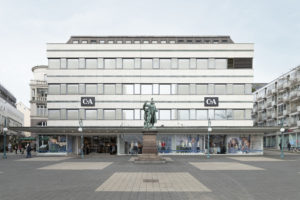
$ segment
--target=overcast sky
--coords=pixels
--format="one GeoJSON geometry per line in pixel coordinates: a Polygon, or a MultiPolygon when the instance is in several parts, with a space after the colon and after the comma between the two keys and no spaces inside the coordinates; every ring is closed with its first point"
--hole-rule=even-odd
{"type": "Polygon", "coordinates": [[[109,0],[105,1],[95,0],[64,0],[21,0],[17,1],[11,0],[0,0],[0,83],[14,94],[18,100],[29,106],[29,99],[30,95],[29,82],[32,77],[31,68],[36,65],[47,64],[46,53],[46,43],[65,43],[71,35],[230,35],[235,43],[255,43],[255,53],[254,62],[255,82],[268,82],[300,64],[300,0],[275,1],[259,0],[209,0],[205,1],[199,0],[152,0],[148,1],[138,0],[109,0]]]}

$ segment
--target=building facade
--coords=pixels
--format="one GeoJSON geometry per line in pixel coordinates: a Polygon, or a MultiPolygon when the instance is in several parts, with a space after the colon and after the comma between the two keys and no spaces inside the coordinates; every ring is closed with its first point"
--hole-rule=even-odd
{"type": "MultiPolygon", "coordinates": [[[[300,88],[299,90],[300,82],[300,66],[299,66],[277,78],[265,86],[254,92],[254,98],[253,117],[255,126],[284,126],[288,127],[284,134],[283,143],[283,147],[287,147],[288,141],[292,147],[300,147],[300,135],[299,130],[300,124],[299,120],[300,114],[300,88]]],[[[278,148],[281,140],[280,134],[279,130],[276,132],[265,134],[264,141],[264,147],[278,148]]]]}
{"type": "Polygon", "coordinates": [[[17,136],[17,132],[10,130],[10,127],[19,127],[23,126],[24,122],[24,118],[23,114],[19,111],[17,110],[16,105],[16,98],[5,88],[0,84],[0,133],[1,131],[0,138],[0,151],[3,151],[3,127],[7,127],[9,131],[7,133],[8,138],[7,139],[7,145],[15,134],[17,136]]]}
{"type": "Polygon", "coordinates": [[[43,153],[56,152],[80,154],[80,134],[75,128],[79,126],[79,119],[83,121],[84,152],[112,153],[125,154],[141,152],[142,146],[142,134],[134,132],[134,128],[143,127],[143,114],[142,107],[145,101],[150,101],[153,97],[158,110],[157,114],[158,122],[155,127],[165,130],[158,134],[157,141],[158,150],[162,153],[173,153],[202,154],[208,151],[208,142],[212,148],[210,153],[240,153],[245,152],[262,153],[262,134],[238,131],[240,127],[253,127],[251,115],[253,104],[252,88],[253,78],[253,44],[247,43],[234,43],[229,36],[193,37],[169,36],[147,36],[131,37],[127,36],[113,37],[83,37],[72,36],[67,43],[47,43],[48,68],[46,73],[48,88],[47,103],[48,115],[47,126],[63,130],[59,132],[38,133],[39,152],[43,153]],[[207,131],[202,132],[196,127],[207,127],[210,119],[212,127],[225,127],[217,133],[213,133],[207,141],[207,131]],[[92,127],[105,127],[100,130],[92,127]],[[232,126],[236,131],[229,132],[232,126]]]}
{"type": "MultiPolygon", "coordinates": [[[[24,121],[23,126],[28,127],[31,125],[30,120],[31,122],[30,113],[31,113],[29,108],[23,103],[22,102],[18,102],[16,105],[17,110],[21,112],[22,113],[24,117],[24,121]]],[[[26,137],[30,137],[31,135],[31,133],[29,132],[23,132],[24,136],[26,137]]]]}

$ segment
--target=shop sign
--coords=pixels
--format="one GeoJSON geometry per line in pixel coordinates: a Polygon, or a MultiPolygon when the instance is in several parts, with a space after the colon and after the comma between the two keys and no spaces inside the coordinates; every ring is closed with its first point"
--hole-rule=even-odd
{"type": "Polygon", "coordinates": [[[219,101],[218,97],[204,97],[204,106],[209,107],[218,106],[219,105],[219,101]]]}
{"type": "Polygon", "coordinates": [[[81,106],[95,106],[95,97],[81,97],[81,106]]]}

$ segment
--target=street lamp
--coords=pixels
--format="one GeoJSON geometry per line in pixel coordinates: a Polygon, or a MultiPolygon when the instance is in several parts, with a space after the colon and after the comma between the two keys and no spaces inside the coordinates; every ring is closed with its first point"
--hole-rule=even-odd
{"type": "Polygon", "coordinates": [[[281,156],[279,157],[284,158],[283,145],[283,134],[285,131],[284,127],[283,126],[283,120],[281,120],[281,126],[280,130],[281,134],[281,156]]]}
{"type": "Polygon", "coordinates": [[[210,132],[212,132],[211,122],[209,118],[208,120],[208,151],[207,158],[210,158],[210,132]]]}
{"type": "Polygon", "coordinates": [[[4,148],[3,153],[3,159],[7,159],[6,150],[6,134],[8,130],[6,121],[6,117],[5,119],[5,122],[3,130],[3,135],[4,133],[3,140],[3,144],[4,148]]]}
{"type": "Polygon", "coordinates": [[[84,158],[83,145],[83,127],[82,129],[83,123],[81,118],[79,121],[79,125],[78,132],[82,133],[81,134],[81,158],[83,159],[84,158]]]}

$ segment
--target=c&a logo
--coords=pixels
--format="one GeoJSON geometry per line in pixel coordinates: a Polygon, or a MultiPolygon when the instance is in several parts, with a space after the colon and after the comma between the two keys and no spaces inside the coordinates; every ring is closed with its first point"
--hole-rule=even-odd
{"type": "Polygon", "coordinates": [[[204,97],[204,106],[210,107],[213,106],[218,106],[219,105],[219,101],[218,97],[204,97]]]}

